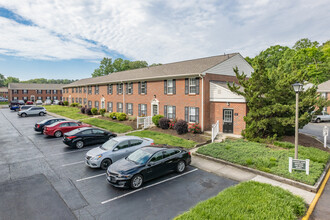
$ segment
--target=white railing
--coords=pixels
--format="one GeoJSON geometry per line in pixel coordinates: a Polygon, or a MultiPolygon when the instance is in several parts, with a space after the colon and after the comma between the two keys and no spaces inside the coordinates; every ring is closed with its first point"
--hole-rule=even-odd
{"type": "Polygon", "coordinates": [[[214,142],[214,140],[219,132],[219,121],[216,122],[216,123],[212,125],[212,142],[214,142]]]}
{"type": "Polygon", "coordinates": [[[138,126],[142,124],[144,129],[149,128],[152,124],[152,116],[147,116],[145,117],[137,117],[137,129],[140,127],[138,126]]]}

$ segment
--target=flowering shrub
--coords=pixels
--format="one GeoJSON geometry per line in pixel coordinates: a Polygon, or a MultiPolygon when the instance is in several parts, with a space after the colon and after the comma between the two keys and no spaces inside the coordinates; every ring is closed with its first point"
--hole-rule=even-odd
{"type": "Polygon", "coordinates": [[[170,124],[170,120],[168,118],[164,117],[160,119],[159,118],[158,124],[159,122],[159,127],[163,129],[168,129],[170,124]]]}
{"type": "Polygon", "coordinates": [[[174,129],[175,124],[177,123],[177,119],[171,119],[169,123],[169,129],[174,129]]]}
{"type": "Polygon", "coordinates": [[[201,126],[198,124],[193,123],[192,125],[191,123],[188,127],[188,131],[195,134],[201,133],[201,126]]]}
{"type": "Polygon", "coordinates": [[[180,120],[176,122],[174,126],[175,131],[176,130],[179,135],[184,134],[188,132],[188,126],[187,122],[183,120],[180,120]]]}

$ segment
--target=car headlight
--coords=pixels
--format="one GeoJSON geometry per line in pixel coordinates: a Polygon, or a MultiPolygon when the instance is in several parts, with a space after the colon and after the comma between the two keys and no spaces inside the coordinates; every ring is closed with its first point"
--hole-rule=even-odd
{"type": "Polygon", "coordinates": [[[118,178],[131,178],[133,176],[131,175],[118,175],[118,178]]]}
{"type": "Polygon", "coordinates": [[[102,154],[100,154],[92,158],[92,160],[97,160],[101,158],[102,156],[102,154]]]}

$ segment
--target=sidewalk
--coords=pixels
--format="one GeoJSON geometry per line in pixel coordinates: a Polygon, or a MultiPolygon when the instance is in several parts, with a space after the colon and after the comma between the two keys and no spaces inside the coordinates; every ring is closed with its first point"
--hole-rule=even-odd
{"type": "MultiPolygon", "coordinates": [[[[266,183],[276,186],[278,186],[291,192],[296,195],[300,196],[304,199],[307,204],[310,204],[314,198],[315,194],[311,192],[277,181],[273,180],[269,178],[239,169],[235,167],[218,162],[212,161],[192,155],[192,161],[191,165],[203,170],[213,173],[217,175],[226,177],[240,182],[247,181],[251,180],[259,182],[266,183]]],[[[330,202],[330,184],[328,184],[328,188],[329,193],[327,197],[328,202],[330,202]]],[[[192,153],[198,150],[195,148],[191,150],[192,153]]]]}

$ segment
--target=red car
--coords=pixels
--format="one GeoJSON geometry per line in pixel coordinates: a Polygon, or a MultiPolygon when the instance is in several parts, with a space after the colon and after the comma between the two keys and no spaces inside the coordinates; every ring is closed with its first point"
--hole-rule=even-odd
{"type": "Polygon", "coordinates": [[[69,132],[78,128],[86,127],[90,127],[92,126],[88,124],[84,124],[76,122],[68,121],[61,121],[48,126],[45,126],[44,129],[43,133],[48,136],[50,136],[61,137],[64,133],[69,132]]]}
{"type": "Polygon", "coordinates": [[[33,101],[28,101],[24,104],[27,105],[33,105],[34,104],[33,101]]]}

